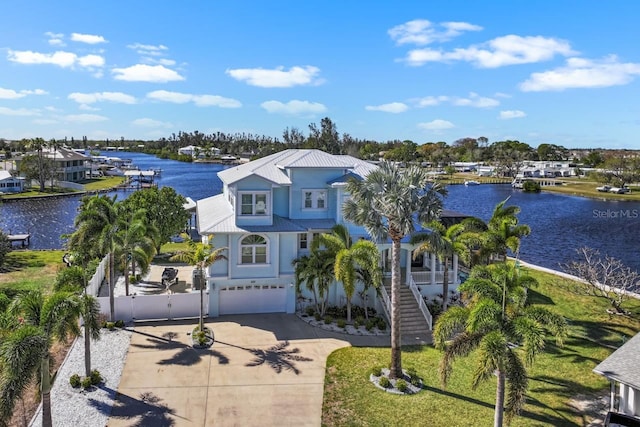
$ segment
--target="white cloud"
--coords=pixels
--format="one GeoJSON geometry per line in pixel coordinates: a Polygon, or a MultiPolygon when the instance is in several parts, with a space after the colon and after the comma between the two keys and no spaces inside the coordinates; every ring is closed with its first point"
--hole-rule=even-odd
{"type": "Polygon", "coordinates": [[[77,92],[69,94],[67,98],[81,104],[90,104],[98,102],[107,101],[118,103],[131,104],[135,104],[137,100],[133,96],[120,92],[108,92],[86,93],[78,93],[77,92]]]}
{"type": "Polygon", "coordinates": [[[131,124],[135,126],[156,128],[160,127],[165,128],[171,128],[174,126],[170,123],[152,119],[150,118],[140,118],[132,121],[131,124]]]}
{"type": "Polygon", "coordinates": [[[90,44],[98,44],[107,42],[103,36],[94,35],[77,33],[71,33],[71,40],[77,42],[85,43],[90,44]]]}
{"type": "Polygon", "coordinates": [[[575,54],[568,42],[558,39],[539,36],[529,36],[525,37],[514,35],[508,35],[493,39],[484,44],[471,46],[467,48],[458,48],[451,51],[436,50],[425,48],[410,51],[404,61],[413,66],[419,66],[429,62],[447,62],[460,61],[469,62],[480,68],[495,68],[509,65],[535,63],[552,59],[556,55],[568,56],[575,54]]]}
{"type": "Polygon", "coordinates": [[[153,64],[158,64],[166,66],[174,66],[176,63],[176,61],[171,59],[163,58],[146,57],[142,57],[141,60],[146,63],[153,64]]]}
{"type": "Polygon", "coordinates": [[[168,91],[162,90],[147,93],[147,98],[159,101],[181,104],[192,102],[197,106],[202,107],[213,106],[223,108],[238,108],[242,106],[241,102],[237,100],[216,95],[201,95],[168,91]]]}
{"type": "Polygon", "coordinates": [[[64,120],[70,122],[88,123],[104,121],[108,120],[107,117],[95,114],[76,114],[72,115],[67,115],[63,117],[64,120]]]}
{"type": "Polygon", "coordinates": [[[164,52],[168,50],[168,47],[161,45],[153,45],[136,43],[126,46],[130,49],[135,50],[138,54],[148,56],[154,56],[163,55],[164,52]]]}
{"type": "Polygon", "coordinates": [[[13,109],[5,107],[0,107],[0,115],[13,116],[39,116],[40,112],[37,110],[27,109],[25,108],[13,109]]]}
{"type": "Polygon", "coordinates": [[[117,68],[113,69],[114,79],[126,81],[147,82],[165,83],[172,81],[180,81],[185,79],[175,71],[160,65],[153,66],[144,64],[137,64],[126,68],[117,68]]]}
{"type": "Polygon", "coordinates": [[[48,37],[48,43],[53,46],[65,46],[65,44],[63,40],[64,36],[64,34],[60,33],[47,32],[43,33],[48,37]]]}
{"type": "Polygon", "coordinates": [[[391,113],[401,113],[406,111],[410,108],[406,104],[399,102],[394,102],[375,106],[366,106],[365,109],[369,111],[379,111],[391,113]]]}
{"type": "Polygon", "coordinates": [[[31,123],[38,125],[48,125],[60,123],[56,120],[52,119],[35,119],[31,121],[33,122],[31,123]]]}
{"type": "Polygon", "coordinates": [[[499,101],[495,99],[481,96],[472,92],[465,99],[464,97],[440,96],[430,96],[421,98],[417,100],[417,107],[431,107],[446,103],[455,106],[465,106],[479,108],[488,108],[500,105],[499,101]]]}
{"type": "Polygon", "coordinates": [[[70,68],[76,66],[88,68],[100,67],[104,65],[104,58],[98,55],[93,54],[80,57],[74,53],[63,51],[57,51],[53,53],[44,53],[29,51],[17,51],[9,50],[7,58],[10,61],[25,64],[46,64],[55,65],[64,68],[70,68]]]}
{"type": "Polygon", "coordinates": [[[77,108],[83,111],[100,111],[100,108],[89,106],[91,105],[85,104],[80,104],[77,108]]]}
{"type": "Polygon", "coordinates": [[[470,93],[468,98],[457,98],[459,97],[452,98],[452,104],[456,106],[467,106],[479,108],[487,108],[494,107],[500,105],[499,101],[495,99],[486,97],[482,97],[475,93],[470,93]]]}
{"type": "Polygon", "coordinates": [[[505,120],[525,117],[526,115],[527,114],[522,111],[518,110],[507,110],[503,111],[500,111],[498,118],[501,119],[505,120]]]}
{"type": "Polygon", "coordinates": [[[430,122],[417,123],[418,128],[425,130],[436,131],[449,129],[454,127],[453,123],[441,119],[437,119],[430,122]]]}
{"type": "Polygon", "coordinates": [[[458,36],[467,31],[481,31],[483,28],[479,26],[463,22],[446,22],[439,24],[444,30],[439,31],[434,24],[427,20],[418,19],[410,21],[392,28],[388,32],[389,36],[399,45],[406,44],[426,45],[435,42],[441,42],[449,40],[458,36]]]}
{"type": "Polygon", "coordinates": [[[600,61],[578,58],[572,58],[568,59],[565,66],[544,72],[534,73],[524,82],[520,84],[520,89],[525,92],[532,91],[560,91],[572,88],[600,88],[627,84],[640,74],[640,63],[621,63],[616,56],[609,56],[600,61]]]}
{"type": "Polygon", "coordinates": [[[282,66],[275,69],[264,69],[260,68],[248,69],[229,69],[225,72],[236,80],[245,82],[249,85],[263,87],[290,87],[302,85],[314,85],[321,84],[322,80],[318,79],[317,76],[320,72],[319,68],[311,66],[293,66],[286,72],[282,66]]]}
{"type": "Polygon", "coordinates": [[[0,88],[0,99],[19,99],[24,97],[28,95],[44,95],[49,93],[41,89],[16,91],[11,89],[0,88]]]}
{"type": "Polygon", "coordinates": [[[269,113],[291,115],[301,115],[305,116],[323,113],[327,111],[327,108],[323,104],[306,101],[292,100],[286,103],[283,103],[279,101],[272,100],[261,103],[261,107],[269,113]]]}

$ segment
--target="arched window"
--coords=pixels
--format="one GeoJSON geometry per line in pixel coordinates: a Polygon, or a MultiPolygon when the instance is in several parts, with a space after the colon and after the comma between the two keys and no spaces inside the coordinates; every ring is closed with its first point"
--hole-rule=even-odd
{"type": "Polygon", "coordinates": [[[253,234],[245,237],[240,242],[241,255],[240,264],[267,264],[267,241],[265,237],[253,234]]]}

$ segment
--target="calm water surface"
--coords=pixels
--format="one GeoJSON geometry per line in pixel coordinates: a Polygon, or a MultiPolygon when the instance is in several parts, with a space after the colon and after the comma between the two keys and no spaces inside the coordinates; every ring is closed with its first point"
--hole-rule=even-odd
{"type": "MultiPolygon", "coordinates": [[[[521,223],[530,225],[532,232],[530,236],[523,239],[521,247],[521,258],[526,261],[555,269],[575,255],[575,248],[582,246],[597,248],[603,253],[621,259],[629,266],[640,271],[640,202],[615,202],[545,193],[529,194],[514,190],[508,185],[482,185],[469,187],[459,186],[449,186],[449,194],[445,201],[445,207],[488,220],[496,204],[509,197],[509,203],[519,206],[523,209],[519,216],[521,223]]],[[[79,196],[61,198],[7,202],[0,206],[0,228],[6,232],[20,233],[28,231],[32,233],[31,249],[54,249],[63,246],[59,235],[73,232],[73,223],[80,200],[79,196]]],[[[162,169],[162,174],[158,182],[159,186],[171,186],[184,196],[197,200],[221,193],[222,184],[215,174],[226,167],[216,164],[186,163],[161,159],[140,153],[103,153],[107,155],[130,159],[142,170],[150,168],[162,169]]],[[[117,194],[119,199],[125,198],[130,192],[119,191],[110,194],[117,194]]]]}

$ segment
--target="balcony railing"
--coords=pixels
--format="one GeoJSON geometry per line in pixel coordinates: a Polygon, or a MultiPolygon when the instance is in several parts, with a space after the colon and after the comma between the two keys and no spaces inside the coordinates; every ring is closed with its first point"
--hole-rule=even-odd
{"type": "MultiPolygon", "coordinates": [[[[431,271],[413,271],[411,274],[413,281],[417,284],[423,285],[427,285],[431,284],[431,271]]],[[[444,277],[444,272],[440,271],[435,271],[435,284],[442,284],[444,277]]],[[[448,283],[452,284],[456,283],[454,271],[448,271],[448,283]]]]}

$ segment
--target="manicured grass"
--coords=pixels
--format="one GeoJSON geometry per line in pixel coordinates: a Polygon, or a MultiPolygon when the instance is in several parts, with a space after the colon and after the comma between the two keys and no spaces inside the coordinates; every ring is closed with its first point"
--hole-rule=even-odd
{"type": "Polygon", "coordinates": [[[632,192],[625,194],[618,194],[602,192],[597,192],[596,187],[603,185],[593,181],[563,180],[566,184],[559,186],[554,186],[542,187],[542,191],[546,191],[579,196],[588,197],[611,200],[627,200],[640,201],[640,188],[636,187],[630,187],[632,192]]]}
{"type": "Polygon", "coordinates": [[[62,258],[64,252],[51,250],[43,251],[20,250],[10,252],[7,256],[2,270],[0,270],[0,290],[10,293],[18,291],[26,291],[36,289],[51,290],[58,270],[63,265],[62,258]]]}
{"type": "Polygon", "coordinates": [[[10,199],[17,199],[34,197],[51,196],[61,195],[73,193],[77,192],[76,190],[54,187],[56,188],[45,187],[44,191],[40,192],[38,188],[32,188],[23,192],[14,194],[12,193],[2,195],[2,198],[7,200],[10,199]]]}
{"type": "MultiPolygon", "coordinates": [[[[369,371],[376,366],[389,366],[390,350],[386,348],[343,348],[328,357],[323,409],[323,426],[443,425],[451,426],[492,425],[495,396],[495,381],[491,380],[475,390],[471,390],[471,380],[475,366],[474,356],[456,361],[453,375],[446,389],[441,388],[438,373],[438,367],[442,354],[430,346],[403,348],[403,369],[414,367],[423,380],[426,389],[413,396],[392,395],[377,389],[368,381],[369,371]]],[[[539,304],[566,317],[569,322],[569,335],[563,348],[557,347],[553,341],[547,342],[546,353],[540,355],[529,369],[529,387],[527,403],[521,415],[513,421],[512,426],[582,426],[588,417],[570,406],[571,398],[606,394],[609,384],[604,378],[591,372],[593,368],[626,340],[640,330],[640,301],[630,300],[625,307],[632,313],[631,317],[611,316],[606,312],[608,305],[604,300],[573,294],[569,281],[546,273],[529,271],[541,284],[529,294],[530,303],[539,304]]]]}
{"type": "Polygon", "coordinates": [[[120,176],[104,176],[106,177],[88,179],[82,182],[86,191],[96,191],[107,190],[116,187],[124,182],[125,178],[120,176]]]}

